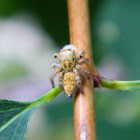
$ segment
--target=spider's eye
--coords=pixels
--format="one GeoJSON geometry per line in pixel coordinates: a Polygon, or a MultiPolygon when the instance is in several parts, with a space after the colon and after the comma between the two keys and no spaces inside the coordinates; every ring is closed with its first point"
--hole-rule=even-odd
{"type": "Polygon", "coordinates": [[[82,58],[82,55],[78,56],[81,58],[82,58]]]}
{"type": "Polygon", "coordinates": [[[71,60],[76,60],[74,58],[71,60]]]}

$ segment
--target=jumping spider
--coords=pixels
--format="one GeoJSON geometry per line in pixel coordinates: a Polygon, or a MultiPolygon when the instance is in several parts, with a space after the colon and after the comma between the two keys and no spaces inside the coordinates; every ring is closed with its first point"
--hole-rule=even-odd
{"type": "Polygon", "coordinates": [[[59,59],[59,62],[60,64],[53,63],[52,66],[52,68],[57,68],[56,70],[50,78],[51,83],[53,88],[54,88],[54,82],[53,80],[55,76],[59,73],[59,87],[64,90],[67,95],[68,98],[72,98],[72,95],[76,92],[77,88],[79,88],[83,94],[82,85],[82,79],[81,75],[83,75],[87,77],[89,79],[91,74],[90,73],[90,72],[85,69],[85,68],[80,65],[85,64],[87,64],[89,60],[90,59],[84,58],[85,54],[84,50],[83,52],[82,50],[77,58],[76,53],[76,47],[73,45],[70,44],[65,46],[64,47],[60,52],[61,53],[56,53],[52,56],[55,58],[59,59]]]}

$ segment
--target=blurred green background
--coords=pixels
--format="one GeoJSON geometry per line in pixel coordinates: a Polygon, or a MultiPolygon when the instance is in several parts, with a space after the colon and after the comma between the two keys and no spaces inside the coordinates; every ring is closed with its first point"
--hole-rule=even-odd
{"type": "MultiPolygon", "coordinates": [[[[65,44],[69,44],[69,29],[67,11],[67,5],[66,0],[57,1],[43,0],[38,1],[28,0],[0,0],[0,98],[12,99],[20,101],[30,101],[39,97],[46,93],[51,89],[51,85],[49,81],[49,77],[53,71],[50,64],[57,61],[52,56],[52,54],[59,51],[65,44]]],[[[118,80],[136,80],[140,79],[140,9],[140,1],[134,0],[117,0],[89,0],[90,20],[93,51],[95,65],[102,76],[118,80]]],[[[133,92],[126,92],[104,89],[100,92],[97,88],[95,91],[95,102],[97,126],[97,136],[98,140],[140,140],[140,96],[139,91],[133,92]]],[[[74,139],[73,120],[73,100],[68,100],[63,93],[48,105],[39,109],[34,113],[29,127],[29,131],[27,135],[27,140],[70,140],[74,139]]],[[[58,83],[57,77],[55,78],[56,85],[58,83]]]]}

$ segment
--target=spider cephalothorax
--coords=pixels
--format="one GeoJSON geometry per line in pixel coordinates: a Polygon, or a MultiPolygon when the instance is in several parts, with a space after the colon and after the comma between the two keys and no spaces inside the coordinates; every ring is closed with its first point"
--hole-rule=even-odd
{"type": "Polygon", "coordinates": [[[82,80],[81,75],[83,75],[87,77],[88,78],[90,78],[90,72],[85,69],[85,68],[80,65],[85,64],[87,64],[89,60],[86,58],[84,58],[85,52],[83,51],[82,50],[77,58],[76,53],[77,55],[76,47],[73,45],[70,44],[65,46],[64,47],[59,53],[54,54],[54,58],[58,58],[60,64],[57,64],[53,63],[52,66],[53,68],[57,68],[56,70],[50,78],[51,84],[52,82],[52,86],[54,89],[54,83],[53,79],[59,72],[59,87],[63,89],[64,89],[65,93],[67,94],[68,98],[71,98],[74,93],[75,93],[77,88],[79,88],[83,94],[82,87],[82,80]]]}
{"type": "Polygon", "coordinates": [[[72,70],[76,65],[78,62],[78,60],[76,56],[76,49],[73,45],[69,45],[67,46],[66,46],[60,51],[59,56],[59,61],[61,66],[64,71],[72,71],[72,70]]]}

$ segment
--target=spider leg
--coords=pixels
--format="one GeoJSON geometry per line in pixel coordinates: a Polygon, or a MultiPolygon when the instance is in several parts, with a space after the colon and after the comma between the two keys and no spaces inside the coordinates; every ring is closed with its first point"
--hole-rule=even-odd
{"type": "Polygon", "coordinates": [[[52,63],[52,68],[56,68],[60,67],[60,64],[52,63]]]}
{"type": "Polygon", "coordinates": [[[50,78],[50,81],[52,85],[52,89],[53,88],[55,87],[54,82],[54,80],[53,80],[56,75],[63,70],[61,68],[57,68],[55,72],[54,72],[50,78]]]}
{"type": "Polygon", "coordinates": [[[60,53],[54,53],[53,56],[54,58],[58,58],[59,54],[60,53]]]}
{"type": "Polygon", "coordinates": [[[78,70],[79,71],[82,73],[84,73],[89,80],[91,76],[91,73],[82,66],[80,65],[76,65],[76,67],[78,70]]]}
{"type": "Polygon", "coordinates": [[[85,58],[78,61],[79,66],[80,65],[84,64],[88,64],[89,60],[88,58],[85,58]]]}
{"type": "Polygon", "coordinates": [[[63,79],[64,73],[62,72],[60,72],[59,77],[59,88],[63,89],[63,79]]]}
{"type": "Polygon", "coordinates": [[[73,71],[75,75],[75,78],[77,86],[80,90],[83,95],[82,82],[81,75],[80,74],[76,68],[73,68],[73,71]]]}
{"type": "Polygon", "coordinates": [[[78,60],[82,59],[85,55],[85,51],[80,51],[80,53],[78,57],[78,60]]]}

